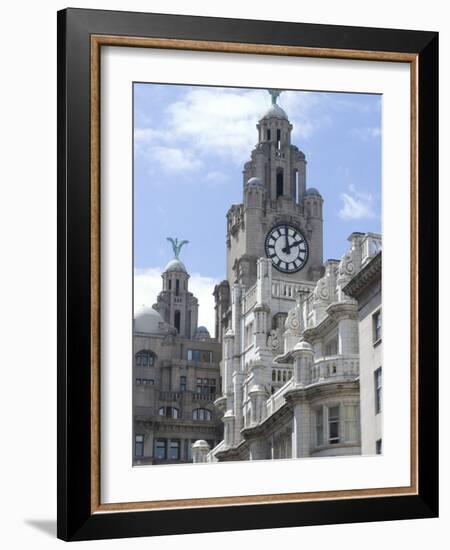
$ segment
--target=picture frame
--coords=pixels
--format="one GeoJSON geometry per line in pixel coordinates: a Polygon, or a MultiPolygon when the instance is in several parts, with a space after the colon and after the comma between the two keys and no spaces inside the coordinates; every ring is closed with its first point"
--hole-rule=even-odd
{"type": "Polygon", "coordinates": [[[438,260],[438,35],[434,32],[350,27],[311,24],[75,9],[58,11],[58,537],[64,540],[82,540],[312,525],[436,517],[438,513],[438,360],[437,326],[438,314],[437,266],[438,260]],[[411,484],[407,487],[398,487],[307,493],[296,493],[159,501],[124,502],[113,505],[101,503],[100,381],[100,283],[101,156],[100,143],[100,50],[105,46],[210,52],[359,60],[408,64],[411,72],[411,196],[406,198],[411,204],[411,437],[411,484]]]}

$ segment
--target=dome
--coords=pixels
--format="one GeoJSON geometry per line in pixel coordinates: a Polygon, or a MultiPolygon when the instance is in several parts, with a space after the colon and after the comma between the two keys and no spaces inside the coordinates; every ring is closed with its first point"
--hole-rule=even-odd
{"type": "Polygon", "coordinates": [[[199,326],[196,330],[194,337],[196,339],[202,340],[204,339],[208,339],[210,338],[210,334],[208,330],[205,326],[199,326]]]}
{"type": "Polygon", "coordinates": [[[271,118],[288,119],[287,115],[283,109],[277,104],[273,104],[264,115],[262,118],[271,118]]]}
{"type": "Polygon", "coordinates": [[[192,446],[194,448],[199,448],[206,449],[206,447],[209,451],[210,447],[209,444],[204,440],[196,440],[192,446]]]}
{"type": "Polygon", "coordinates": [[[143,306],[137,313],[134,318],[134,331],[137,332],[151,334],[158,334],[165,333],[161,325],[164,321],[161,315],[157,311],[152,308],[143,306]]]}
{"type": "Polygon", "coordinates": [[[164,270],[164,272],[182,272],[187,273],[186,267],[184,265],[178,258],[173,258],[166,266],[164,270]]]}
{"type": "Polygon", "coordinates": [[[263,186],[262,180],[258,177],[252,177],[247,181],[247,185],[250,186],[263,186]]]}
{"type": "Polygon", "coordinates": [[[312,195],[318,196],[320,197],[321,195],[319,191],[315,188],[312,187],[305,190],[304,196],[314,196],[312,195]]]}
{"type": "Polygon", "coordinates": [[[293,351],[308,351],[313,352],[313,349],[311,345],[307,341],[303,340],[296,344],[293,351]]]}

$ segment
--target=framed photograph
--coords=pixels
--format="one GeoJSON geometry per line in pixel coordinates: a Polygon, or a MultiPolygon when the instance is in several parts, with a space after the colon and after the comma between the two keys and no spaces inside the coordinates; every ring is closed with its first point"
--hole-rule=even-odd
{"type": "Polygon", "coordinates": [[[58,12],[58,297],[58,535],[64,541],[433,517],[438,515],[437,209],[438,191],[438,34],[430,32],[74,9],[58,12]]]}

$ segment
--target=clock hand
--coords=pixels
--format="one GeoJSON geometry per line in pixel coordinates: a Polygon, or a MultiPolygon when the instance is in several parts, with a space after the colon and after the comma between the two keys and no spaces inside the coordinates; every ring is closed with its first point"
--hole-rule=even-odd
{"type": "Polygon", "coordinates": [[[295,241],[292,243],[287,247],[282,249],[283,254],[284,253],[288,253],[289,254],[292,248],[304,242],[304,239],[300,239],[299,241],[295,241]]]}
{"type": "Polygon", "coordinates": [[[285,228],[285,247],[282,251],[289,254],[290,253],[290,249],[288,237],[288,229],[286,225],[285,228]]]}

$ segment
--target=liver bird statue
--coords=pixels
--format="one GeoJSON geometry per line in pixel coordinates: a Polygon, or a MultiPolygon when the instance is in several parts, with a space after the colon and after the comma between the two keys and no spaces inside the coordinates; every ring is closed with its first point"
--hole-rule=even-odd
{"type": "Polygon", "coordinates": [[[177,238],[174,239],[170,237],[167,237],[167,241],[171,242],[175,258],[178,260],[181,249],[184,245],[189,243],[189,241],[187,240],[182,240],[180,243],[177,238]]]}

